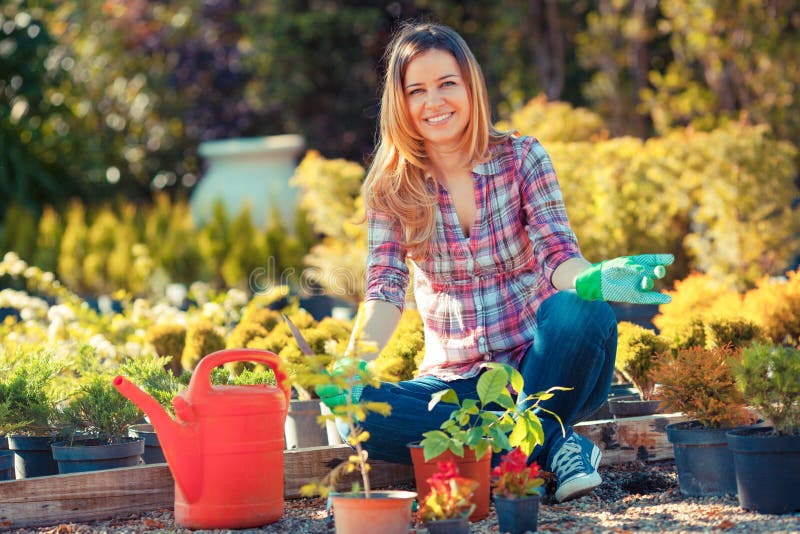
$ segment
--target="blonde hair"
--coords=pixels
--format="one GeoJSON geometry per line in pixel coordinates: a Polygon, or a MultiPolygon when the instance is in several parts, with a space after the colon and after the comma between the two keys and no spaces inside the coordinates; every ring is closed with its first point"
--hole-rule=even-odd
{"type": "Polygon", "coordinates": [[[388,63],[384,81],[380,115],[380,138],[362,190],[366,208],[396,216],[403,229],[406,249],[411,258],[421,258],[427,254],[428,244],[435,230],[438,195],[438,185],[426,178],[426,153],[423,140],[411,123],[407,108],[403,83],[408,65],[419,55],[433,49],[445,51],[453,55],[461,71],[471,102],[471,115],[460,147],[470,154],[473,165],[489,159],[489,147],[507,139],[512,133],[498,131],[492,124],[485,82],[479,65],[461,36],[449,27],[431,23],[407,24],[394,36],[387,50],[388,63]]]}

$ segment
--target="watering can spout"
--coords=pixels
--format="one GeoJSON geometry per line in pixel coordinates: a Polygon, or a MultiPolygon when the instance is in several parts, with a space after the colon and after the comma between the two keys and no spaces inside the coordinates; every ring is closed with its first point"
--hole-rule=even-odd
{"type": "Polygon", "coordinates": [[[192,408],[179,396],[173,402],[178,416],[183,422],[174,420],[155,399],[124,377],[118,376],[113,380],[113,384],[120,393],[143,410],[154,427],[169,467],[177,484],[189,502],[195,501],[200,494],[202,476],[199,472],[202,465],[196,426],[192,424],[194,418],[192,408]]]}

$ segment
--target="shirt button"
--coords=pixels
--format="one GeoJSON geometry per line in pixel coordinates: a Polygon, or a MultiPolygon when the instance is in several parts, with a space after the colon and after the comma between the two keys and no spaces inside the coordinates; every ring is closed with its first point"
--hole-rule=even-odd
{"type": "Polygon", "coordinates": [[[491,360],[491,356],[490,354],[486,354],[484,357],[484,360],[487,361],[491,360]]]}
{"type": "Polygon", "coordinates": [[[479,343],[481,344],[485,343],[485,338],[486,337],[482,336],[478,338],[479,343]]]}
{"type": "Polygon", "coordinates": [[[482,305],[480,301],[476,301],[475,306],[477,311],[482,309],[482,305]]]}

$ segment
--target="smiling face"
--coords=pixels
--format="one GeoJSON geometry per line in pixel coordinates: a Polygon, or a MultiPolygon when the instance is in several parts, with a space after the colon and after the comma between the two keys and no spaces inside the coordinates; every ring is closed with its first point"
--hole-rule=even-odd
{"type": "Polygon", "coordinates": [[[403,85],[407,108],[411,122],[419,135],[423,138],[427,150],[452,150],[459,147],[468,125],[471,109],[470,97],[459,66],[454,56],[449,52],[437,49],[432,49],[418,55],[409,63],[404,76],[403,85]]]}

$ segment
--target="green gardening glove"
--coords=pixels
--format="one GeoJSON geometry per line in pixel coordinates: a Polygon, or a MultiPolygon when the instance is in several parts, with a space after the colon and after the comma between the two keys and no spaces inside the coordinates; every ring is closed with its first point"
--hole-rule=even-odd
{"type": "MultiPolygon", "coordinates": [[[[351,399],[353,403],[357,403],[360,399],[364,386],[360,380],[360,374],[366,370],[367,362],[359,359],[356,364],[352,358],[344,358],[335,362],[329,376],[336,377],[341,377],[349,374],[353,372],[352,365],[357,365],[357,370],[353,376],[352,393],[351,399]]],[[[315,391],[323,403],[327,406],[332,409],[338,406],[342,406],[346,404],[346,390],[334,383],[329,383],[316,386],[315,391]]]]}
{"type": "Polygon", "coordinates": [[[671,302],[671,297],[666,294],[652,291],[653,285],[653,280],[663,278],[665,274],[665,267],[673,263],[674,257],[670,254],[647,254],[635,256],[624,256],[594,264],[578,275],[575,283],[577,295],[585,300],[600,300],[631,303],[636,304],[665,304],[671,302]]]}

